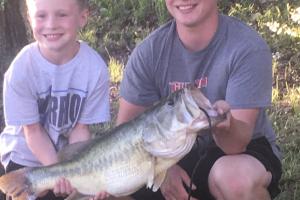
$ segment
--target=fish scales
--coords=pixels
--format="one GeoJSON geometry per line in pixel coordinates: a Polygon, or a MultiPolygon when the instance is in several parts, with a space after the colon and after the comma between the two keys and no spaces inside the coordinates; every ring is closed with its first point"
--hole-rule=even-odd
{"type": "Polygon", "coordinates": [[[74,187],[78,188],[78,191],[84,193],[96,193],[100,188],[82,187],[83,183],[90,182],[86,180],[91,180],[96,179],[93,184],[102,185],[103,190],[107,188],[107,192],[116,193],[113,191],[120,187],[119,185],[126,184],[129,178],[135,177],[139,179],[146,175],[143,173],[138,173],[140,168],[143,167],[149,170],[151,169],[151,160],[152,158],[150,154],[142,148],[142,134],[128,134],[126,129],[125,131],[120,131],[119,134],[107,134],[105,140],[101,138],[92,145],[82,157],[63,163],[60,166],[44,168],[35,171],[29,178],[36,189],[40,190],[44,190],[50,187],[60,178],[62,174],[72,182],[74,187]],[[112,148],[111,145],[118,145],[119,148],[112,148]],[[40,181],[40,176],[44,176],[42,184],[40,181]],[[109,189],[109,185],[114,185],[113,189],[109,189]],[[44,171],[47,171],[47,175],[49,179],[46,178],[44,171]],[[124,140],[124,135],[128,138],[124,140]],[[149,158],[147,163],[145,158],[149,158]]]}

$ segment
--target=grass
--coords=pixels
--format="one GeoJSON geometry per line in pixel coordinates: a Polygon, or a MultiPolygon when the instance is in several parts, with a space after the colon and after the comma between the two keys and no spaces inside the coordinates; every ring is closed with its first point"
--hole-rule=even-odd
{"type": "Polygon", "coordinates": [[[280,185],[282,192],[275,200],[295,200],[300,199],[300,134],[300,87],[296,87],[294,86],[290,88],[286,83],[286,85],[284,94],[279,90],[277,82],[276,85],[273,89],[273,106],[269,114],[271,119],[273,123],[273,126],[277,134],[278,141],[283,152],[283,158],[282,162],[283,166],[283,173],[280,185]]]}

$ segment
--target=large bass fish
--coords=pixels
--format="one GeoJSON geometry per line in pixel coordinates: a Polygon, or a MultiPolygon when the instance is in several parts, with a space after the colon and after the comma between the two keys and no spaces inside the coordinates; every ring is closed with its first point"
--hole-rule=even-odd
{"type": "Polygon", "coordinates": [[[133,120],[117,127],[100,137],[82,143],[72,145],[75,149],[67,152],[75,152],[71,157],[56,164],[49,166],[22,169],[12,172],[0,177],[0,189],[4,192],[14,197],[14,200],[28,200],[36,199],[37,194],[45,190],[53,188],[57,180],[63,177],[70,181],[71,185],[77,189],[80,194],[88,196],[93,195],[100,191],[105,191],[116,197],[128,195],[136,191],[145,185],[154,191],[158,190],[164,179],[168,168],[175,164],[190,151],[196,139],[197,134],[201,134],[201,130],[209,128],[210,124],[214,126],[225,118],[222,116],[218,115],[209,102],[199,90],[195,88],[187,88],[174,93],[167,98],[163,100],[141,115],[133,120]],[[76,150],[76,146],[80,147],[80,150],[76,150]]]}

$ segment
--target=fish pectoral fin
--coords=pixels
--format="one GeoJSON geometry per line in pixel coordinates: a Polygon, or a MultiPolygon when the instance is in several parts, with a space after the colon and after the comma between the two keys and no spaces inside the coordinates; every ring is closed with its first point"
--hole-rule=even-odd
{"type": "Polygon", "coordinates": [[[71,191],[73,192],[64,200],[87,200],[91,198],[92,197],[94,196],[89,195],[85,195],[81,193],[76,190],[71,191]]]}
{"type": "Polygon", "coordinates": [[[154,181],[152,188],[152,191],[155,192],[159,189],[164,180],[166,176],[167,171],[165,171],[167,170],[163,171],[155,176],[154,181]]]}

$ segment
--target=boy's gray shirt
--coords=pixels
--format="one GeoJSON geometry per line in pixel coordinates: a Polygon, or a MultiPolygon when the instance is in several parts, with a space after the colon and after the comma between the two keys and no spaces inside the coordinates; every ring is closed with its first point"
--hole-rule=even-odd
{"type": "Polygon", "coordinates": [[[91,124],[98,123],[110,120],[109,103],[109,78],[106,64],[96,51],[91,48],[84,42],[80,42],[80,48],[76,56],[71,60],[65,64],[58,66],[51,63],[44,58],[39,51],[36,41],[24,47],[14,60],[5,74],[4,81],[4,110],[6,126],[0,137],[1,157],[1,161],[5,167],[10,160],[21,165],[28,166],[39,166],[40,162],[35,157],[29,149],[26,143],[23,131],[22,126],[40,122],[49,135],[57,150],[58,150],[68,143],[68,135],[78,121],[83,124],[91,124]]]}
{"type": "Polygon", "coordinates": [[[199,87],[212,103],[218,100],[226,100],[230,105],[232,109],[240,109],[259,108],[259,113],[254,132],[253,138],[257,138],[264,135],[270,143],[275,154],[280,158],[280,153],[275,143],[276,138],[270,122],[264,110],[271,105],[272,81],[272,56],[269,47],[261,37],[251,28],[239,20],[231,17],[220,15],[218,28],[216,33],[209,45],[203,50],[196,52],[191,52],[186,49],[181,42],[177,34],[175,21],[171,20],[148,36],[142,43],[137,46],[131,55],[126,67],[123,80],[121,86],[120,94],[127,101],[137,105],[146,106],[151,105],[163,97],[190,84],[194,84],[199,87]]]}

